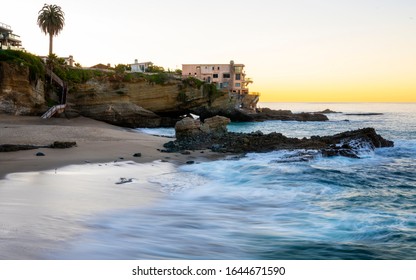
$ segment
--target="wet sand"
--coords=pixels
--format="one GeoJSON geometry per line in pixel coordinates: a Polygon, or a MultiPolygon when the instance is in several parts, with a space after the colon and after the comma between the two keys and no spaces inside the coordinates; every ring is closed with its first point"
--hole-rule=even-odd
{"type": "Polygon", "coordinates": [[[60,257],[53,254],[78,235],[89,230],[95,215],[122,209],[146,207],[158,202],[165,195],[158,184],[152,183],[152,178],[165,174],[176,172],[176,166],[191,160],[195,162],[218,158],[215,153],[195,151],[185,155],[178,153],[167,154],[159,151],[169,138],[148,135],[82,117],[70,120],[57,118],[45,120],[35,117],[29,117],[0,115],[0,144],[48,145],[56,141],[76,141],[77,147],[65,149],[53,149],[45,148],[13,152],[0,152],[0,259],[54,259],[60,257]],[[134,157],[134,153],[141,153],[142,157],[134,157]],[[123,179],[128,179],[127,183],[119,184],[123,179]],[[35,156],[40,151],[46,156],[35,156]]]}
{"type": "Polygon", "coordinates": [[[44,148],[32,150],[0,153],[0,179],[9,173],[48,170],[52,170],[60,167],[74,164],[95,163],[101,163],[117,161],[133,161],[139,163],[143,163],[161,160],[182,164],[192,160],[204,160],[212,158],[218,158],[218,156],[210,152],[201,153],[199,150],[188,155],[163,153],[158,150],[163,149],[163,144],[171,140],[169,138],[154,136],[136,132],[130,129],[122,128],[83,117],[73,119],[55,118],[45,120],[38,117],[26,116],[13,116],[0,114],[0,144],[45,145],[49,145],[56,141],[77,142],[77,147],[65,149],[48,149],[44,148]],[[40,151],[46,155],[41,158],[35,155],[40,151]],[[133,157],[137,153],[141,153],[141,157],[133,157]]]}

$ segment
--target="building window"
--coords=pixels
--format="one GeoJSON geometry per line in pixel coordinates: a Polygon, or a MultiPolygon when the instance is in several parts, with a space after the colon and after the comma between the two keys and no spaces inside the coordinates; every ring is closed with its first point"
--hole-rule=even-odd
{"type": "Polygon", "coordinates": [[[241,80],[241,74],[236,74],[235,76],[235,80],[237,80],[237,81],[241,80]]]}
{"type": "Polygon", "coordinates": [[[216,69],[214,68],[216,67],[212,67],[212,70],[216,69]]]}
{"type": "Polygon", "coordinates": [[[213,74],[213,78],[218,78],[218,74],[213,74]]]}
{"type": "Polygon", "coordinates": [[[222,88],[228,88],[228,82],[224,82],[223,84],[222,82],[222,88]]]}
{"type": "Polygon", "coordinates": [[[235,66],[234,69],[235,73],[242,73],[243,71],[243,67],[241,66],[235,66]]]}
{"type": "Polygon", "coordinates": [[[218,67],[218,70],[220,70],[220,67],[218,67]]]}
{"type": "Polygon", "coordinates": [[[239,83],[235,83],[235,87],[241,87],[241,84],[239,83]]]}
{"type": "Polygon", "coordinates": [[[230,74],[228,73],[224,73],[223,76],[223,78],[230,78],[230,74]]]}

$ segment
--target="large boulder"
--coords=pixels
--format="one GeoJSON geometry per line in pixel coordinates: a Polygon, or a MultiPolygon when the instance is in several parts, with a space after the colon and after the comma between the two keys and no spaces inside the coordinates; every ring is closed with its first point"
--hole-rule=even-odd
{"type": "Polygon", "coordinates": [[[201,122],[190,117],[187,117],[177,122],[175,126],[175,130],[176,138],[178,139],[182,139],[193,138],[198,137],[201,133],[201,122]]]}
{"type": "Polygon", "coordinates": [[[214,137],[220,137],[226,134],[227,132],[227,126],[231,121],[230,119],[225,117],[219,116],[214,116],[214,117],[206,119],[205,120],[203,124],[201,125],[201,129],[204,133],[209,134],[214,137]]]}

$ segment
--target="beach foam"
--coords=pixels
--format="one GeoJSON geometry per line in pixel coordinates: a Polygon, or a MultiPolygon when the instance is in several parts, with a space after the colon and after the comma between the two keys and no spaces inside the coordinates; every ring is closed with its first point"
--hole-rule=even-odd
{"type": "Polygon", "coordinates": [[[1,222],[0,231],[0,240],[7,239],[8,242],[0,242],[0,259],[42,258],[42,254],[67,239],[87,229],[82,222],[103,211],[149,206],[163,195],[159,185],[150,182],[152,177],[170,173],[174,170],[173,164],[158,162],[140,164],[133,162],[110,162],[112,163],[74,165],[47,171],[8,174],[4,180],[0,180],[0,218],[1,222]],[[128,182],[121,184],[122,178],[127,179],[128,182]]]}

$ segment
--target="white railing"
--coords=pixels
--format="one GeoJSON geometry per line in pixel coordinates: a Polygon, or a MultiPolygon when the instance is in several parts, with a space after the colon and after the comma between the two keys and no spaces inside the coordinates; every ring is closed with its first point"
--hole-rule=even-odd
{"type": "Polygon", "coordinates": [[[59,105],[52,106],[48,111],[41,116],[41,118],[46,119],[47,119],[53,116],[57,112],[61,113],[65,110],[66,104],[66,97],[68,89],[66,85],[63,80],[56,75],[51,69],[47,68],[46,70],[46,74],[50,76],[53,81],[54,81],[61,86],[62,91],[61,92],[61,104],[59,105]]]}
{"type": "Polygon", "coordinates": [[[5,50],[21,50],[19,51],[25,50],[17,46],[7,45],[2,45],[1,44],[0,49],[5,50]]]}
{"type": "Polygon", "coordinates": [[[8,38],[9,40],[13,40],[16,41],[21,42],[20,37],[19,35],[13,34],[9,34],[8,38]]]}
{"type": "Polygon", "coordinates": [[[59,105],[56,105],[52,107],[45,113],[40,117],[43,119],[47,119],[51,117],[56,113],[58,112],[62,112],[65,109],[66,105],[67,104],[63,104],[59,105]]]}

